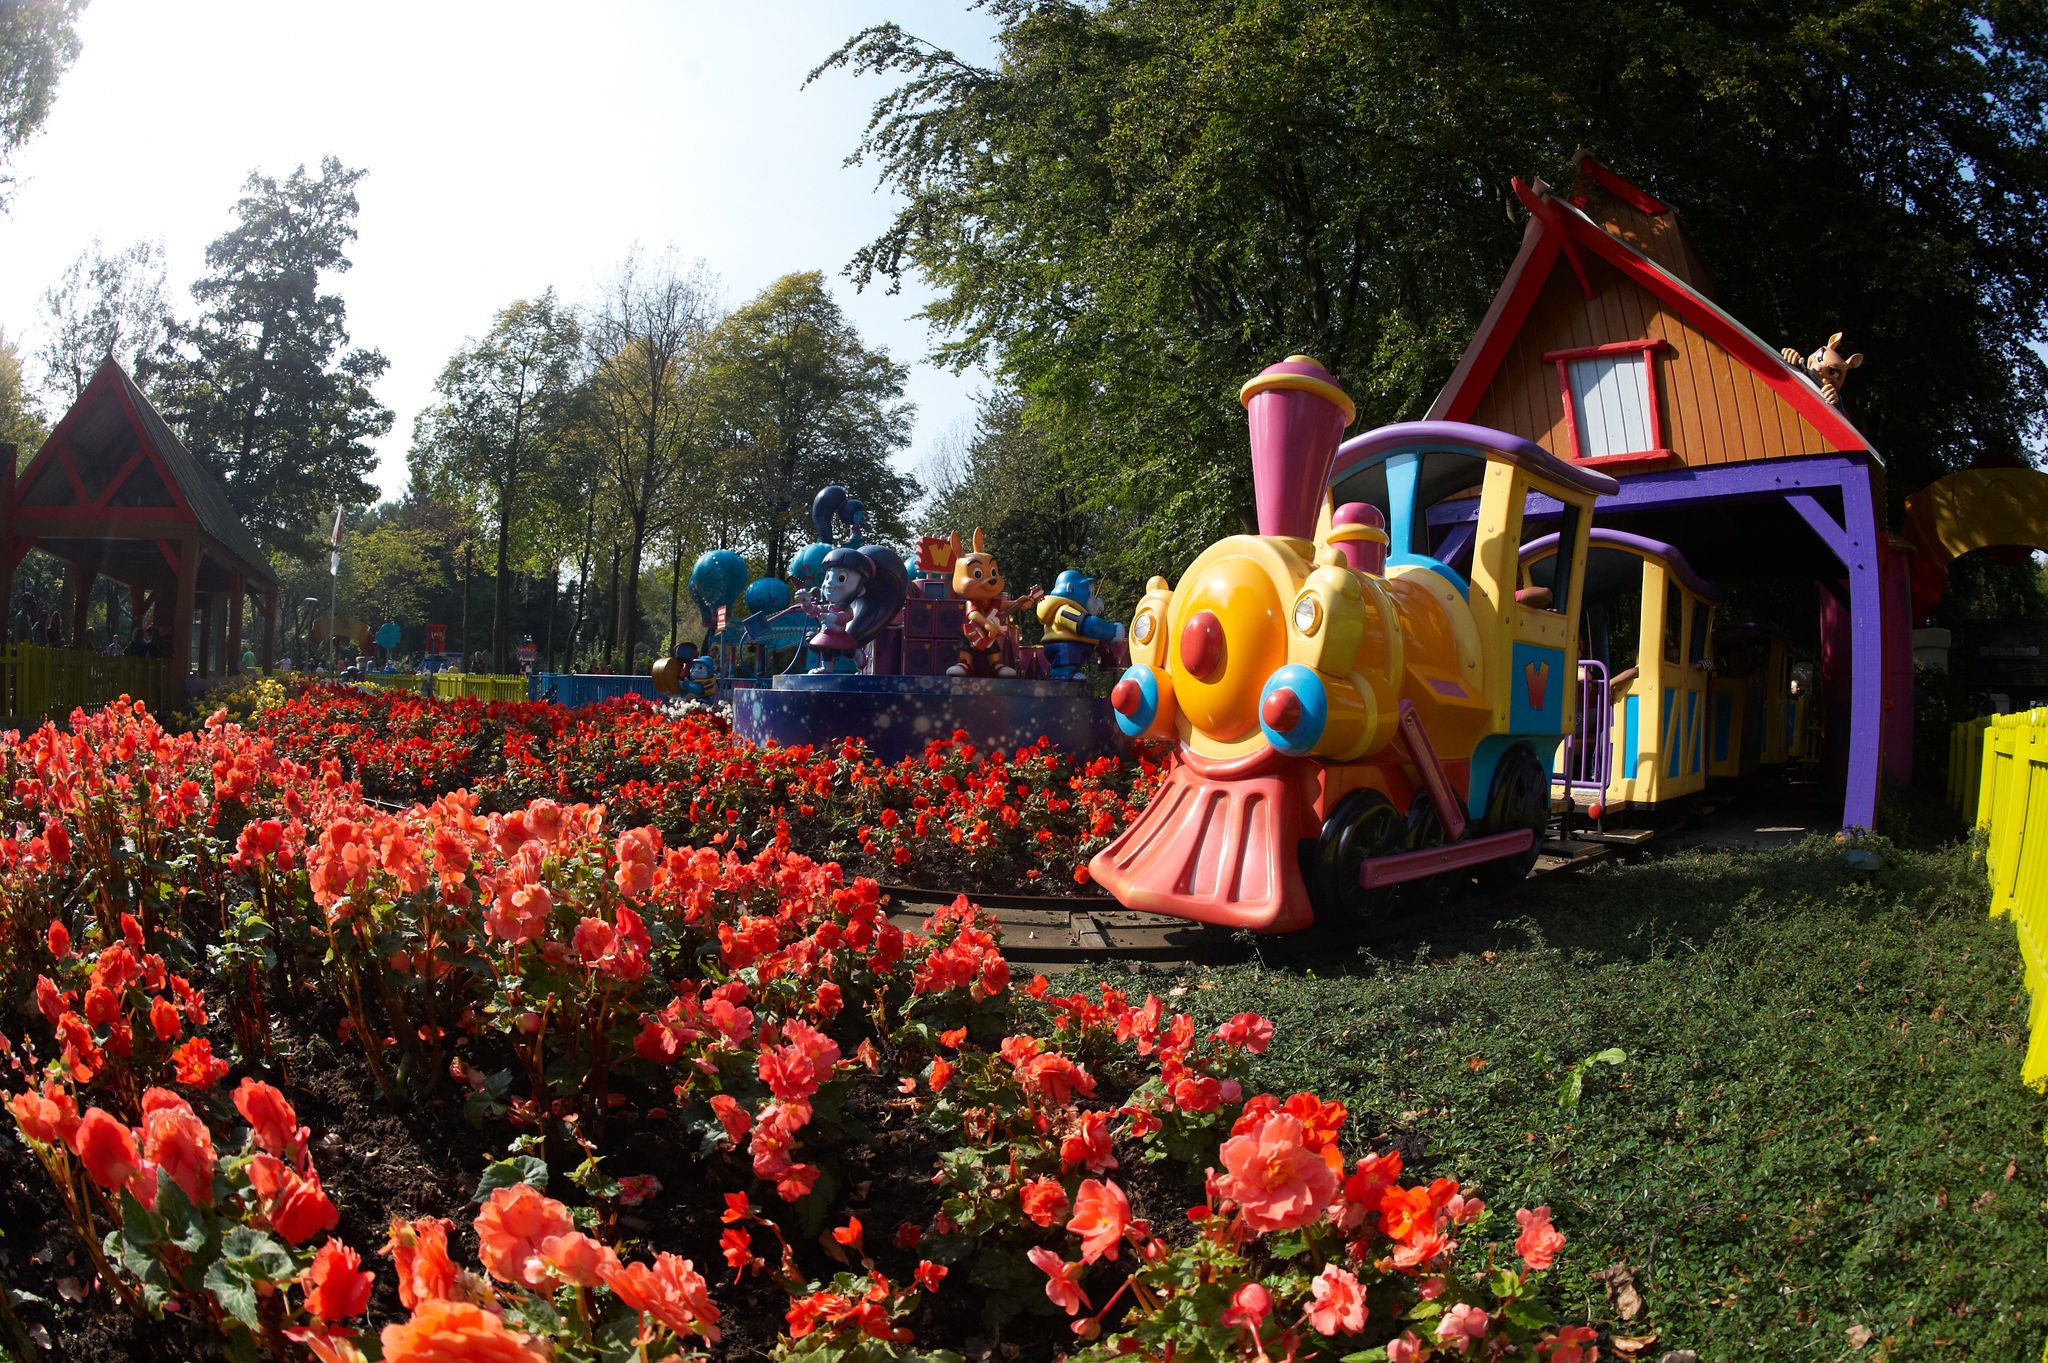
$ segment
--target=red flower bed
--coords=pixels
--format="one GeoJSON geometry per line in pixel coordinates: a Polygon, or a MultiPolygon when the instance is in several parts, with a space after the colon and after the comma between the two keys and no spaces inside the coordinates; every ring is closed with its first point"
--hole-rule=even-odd
{"type": "Polygon", "coordinates": [[[574,711],[549,703],[507,704],[320,686],[263,715],[259,726],[283,754],[312,765],[331,758],[372,797],[410,802],[467,788],[486,811],[514,809],[536,798],[604,804],[612,822],[653,826],[672,844],[760,847],[780,839],[810,854],[886,881],[983,892],[1073,893],[1086,884],[1085,863],[1128,824],[1156,788],[1161,771],[1149,756],[1077,762],[1045,742],[1013,752],[982,752],[961,734],[928,745],[925,755],[889,766],[851,742],[831,748],[758,748],[737,737],[713,711],[698,709],[679,715],[630,698],[574,711]]]}
{"type": "Polygon", "coordinates": [[[914,933],[888,919],[875,884],[798,853],[785,830],[755,851],[672,845],[656,828],[619,826],[599,807],[544,798],[490,813],[462,792],[393,812],[370,807],[332,759],[306,767],[230,724],[176,737],[126,705],[0,743],[0,961],[12,986],[10,1113],[70,1216],[92,1274],[86,1309],[174,1312],[236,1356],[339,1360],[663,1358],[697,1353],[743,1328],[780,1358],[941,1358],[982,1326],[1036,1313],[1089,1358],[1595,1358],[1590,1330],[1556,1325],[1534,1294],[1564,1240],[1541,1207],[1504,1217],[1447,1179],[1405,1184],[1399,1153],[1344,1150],[1348,1114],[1338,1102],[1251,1092],[1272,1025],[1248,1013],[1206,1028],[1150,998],[1013,986],[991,918],[962,899],[914,933]],[[380,1245],[343,1236],[313,1153],[328,1149],[280,1086],[281,1017],[327,1016],[393,1107],[457,1102],[495,1147],[465,1217],[393,1216],[380,1245]],[[662,1192],[641,1162],[656,1145],[690,1150],[689,1188],[671,1190],[683,1249],[630,1210],[662,1192]],[[881,1128],[901,1157],[879,1190],[855,1183],[881,1128]],[[395,1285],[396,1308],[371,1321],[379,1279],[395,1285]]]}

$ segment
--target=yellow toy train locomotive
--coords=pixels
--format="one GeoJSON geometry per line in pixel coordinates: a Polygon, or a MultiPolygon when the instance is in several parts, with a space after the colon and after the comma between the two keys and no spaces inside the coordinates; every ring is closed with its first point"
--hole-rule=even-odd
{"type": "Polygon", "coordinates": [[[1549,814],[1552,763],[1572,720],[1580,584],[1594,499],[1617,490],[1612,478],[1561,461],[1520,437],[1457,422],[1388,425],[1339,445],[1355,407],[1323,367],[1299,355],[1262,372],[1240,392],[1248,415],[1259,533],[1223,538],[1190,563],[1177,587],[1153,577],[1128,630],[1132,661],[1111,700],[1124,732],[1177,742],[1166,782],[1142,816],[1090,864],[1094,877],[1128,907],[1262,932],[1298,931],[1321,913],[1364,911],[1388,887],[1447,873],[1520,878],[1535,860],[1549,814]],[[1553,515],[1571,566],[1551,589],[1516,591],[1525,509],[1553,515]],[[1430,508],[1477,494],[1476,532],[1432,545],[1430,508]]]}

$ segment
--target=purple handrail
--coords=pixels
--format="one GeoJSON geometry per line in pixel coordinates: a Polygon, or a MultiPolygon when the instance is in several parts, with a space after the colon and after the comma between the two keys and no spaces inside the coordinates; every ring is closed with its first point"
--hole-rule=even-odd
{"type": "Polygon", "coordinates": [[[1612,770],[1612,718],[1609,674],[1605,664],[1595,660],[1579,661],[1577,711],[1574,731],[1565,738],[1564,774],[1553,778],[1554,783],[1562,782],[1573,797],[1582,792],[1591,794],[1596,802],[1604,798],[1612,770]]]}

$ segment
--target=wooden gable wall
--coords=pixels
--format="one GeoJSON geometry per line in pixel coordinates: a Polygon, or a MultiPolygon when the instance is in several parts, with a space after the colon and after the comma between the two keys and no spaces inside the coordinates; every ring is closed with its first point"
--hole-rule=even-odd
{"type": "Polygon", "coordinates": [[[1596,292],[1589,301],[1566,260],[1558,258],[1500,366],[1468,420],[1525,436],[1561,458],[1573,457],[1555,362],[1543,362],[1544,353],[1659,337],[1671,345],[1655,357],[1657,384],[1665,443],[1685,466],[1702,466],[1838,452],[1840,447],[1830,442],[1754,372],[1677,315],[1657,297],[1587,251],[1579,255],[1596,292]]]}

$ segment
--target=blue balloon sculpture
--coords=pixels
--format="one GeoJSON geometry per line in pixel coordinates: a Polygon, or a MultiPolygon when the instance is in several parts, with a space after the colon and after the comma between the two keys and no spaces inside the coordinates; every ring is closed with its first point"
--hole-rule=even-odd
{"type": "Polygon", "coordinates": [[[744,601],[750,614],[771,614],[786,609],[792,602],[792,593],[788,584],[780,579],[762,578],[749,584],[744,593],[744,601]]]}
{"type": "Polygon", "coordinates": [[[689,582],[690,593],[699,610],[701,623],[708,629],[715,625],[718,607],[731,607],[740,597],[747,584],[749,570],[744,558],[733,550],[719,549],[706,552],[698,558],[692,569],[689,582]]]}

